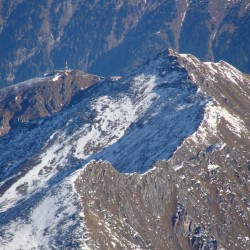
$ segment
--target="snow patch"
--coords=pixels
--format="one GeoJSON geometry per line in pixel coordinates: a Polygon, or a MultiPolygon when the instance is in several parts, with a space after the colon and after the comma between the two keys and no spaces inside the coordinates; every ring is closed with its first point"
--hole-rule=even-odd
{"type": "Polygon", "coordinates": [[[60,76],[62,75],[58,74],[51,80],[55,82],[56,81],[60,78],[60,76]]]}
{"type": "Polygon", "coordinates": [[[215,164],[209,164],[208,167],[209,172],[210,171],[220,168],[220,166],[215,164]]]}
{"type": "Polygon", "coordinates": [[[211,101],[206,105],[204,118],[199,128],[189,139],[193,140],[194,142],[203,144],[207,144],[208,138],[211,136],[215,136],[220,137],[220,135],[218,135],[218,126],[221,122],[222,120],[226,122],[226,127],[238,137],[241,138],[243,133],[244,134],[248,135],[248,131],[245,124],[243,120],[242,120],[238,117],[237,116],[230,113],[224,108],[218,105],[213,101],[211,101]]]}
{"type": "Polygon", "coordinates": [[[29,216],[29,220],[20,218],[11,222],[1,228],[5,233],[5,237],[1,239],[1,249],[38,249],[42,248],[49,249],[54,245],[57,249],[60,241],[64,248],[69,241],[76,241],[81,245],[82,249],[89,249],[86,243],[88,239],[88,236],[85,230],[84,218],[82,213],[80,213],[80,207],[78,204],[77,196],[73,189],[71,180],[68,178],[55,188],[38,203],[34,208],[27,212],[26,216],[29,216]],[[81,223],[77,224],[79,220],[73,220],[72,217],[77,217],[81,216],[81,223]]]}
{"type": "Polygon", "coordinates": [[[184,164],[182,163],[179,165],[172,166],[174,167],[172,168],[176,171],[181,170],[179,169],[183,168],[184,164]]]}

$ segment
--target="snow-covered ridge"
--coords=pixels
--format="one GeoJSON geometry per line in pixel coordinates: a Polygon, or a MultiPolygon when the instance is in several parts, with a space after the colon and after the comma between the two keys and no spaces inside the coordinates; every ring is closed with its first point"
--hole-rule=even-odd
{"type": "Polygon", "coordinates": [[[22,200],[26,200],[40,190],[54,182],[55,177],[60,178],[64,171],[72,172],[92,159],[105,159],[112,163],[115,167],[124,172],[145,171],[153,165],[156,160],[168,159],[185,138],[195,132],[202,119],[205,100],[201,93],[197,92],[198,88],[194,84],[187,82],[187,74],[182,68],[175,66],[177,62],[175,58],[171,58],[165,53],[133,73],[133,76],[114,82],[104,82],[87,92],[80,103],[58,114],[30,131],[28,127],[20,128],[22,132],[17,130],[1,140],[7,144],[1,152],[1,164],[6,164],[10,161],[17,163],[0,174],[5,179],[13,174],[18,179],[0,196],[1,211],[5,211],[22,200]],[[24,172],[23,162],[18,162],[21,155],[24,159],[32,156],[36,151],[37,155],[31,168],[27,166],[24,172]],[[16,152],[13,156],[8,152],[16,152]],[[33,142],[36,146],[30,147],[33,142]],[[19,171],[21,175],[16,175],[19,171]]]}

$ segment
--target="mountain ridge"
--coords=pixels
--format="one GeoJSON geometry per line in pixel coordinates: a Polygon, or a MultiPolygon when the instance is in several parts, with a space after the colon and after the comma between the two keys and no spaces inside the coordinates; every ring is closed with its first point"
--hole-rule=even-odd
{"type": "Polygon", "coordinates": [[[0,90],[0,105],[1,113],[0,136],[8,133],[10,129],[20,123],[25,123],[33,121],[36,123],[36,119],[49,116],[55,112],[60,111],[63,107],[68,105],[72,98],[85,89],[95,84],[101,80],[98,76],[90,75],[84,72],[75,70],[63,70],[48,74],[45,77],[32,79],[0,90]]]}
{"type": "Polygon", "coordinates": [[[248,93],[250,86],[250,78],[226,63],[203,63],[193,56],[168,50],[160,54],[125,77],[120,79],[112,78],[104,79],[81,92],[80,98],[49,117],[45,118],[34,127],[29,127],[29,123],[19,125],[0,138],[0,173],[1,235],[2,249],[30,246],[39,249],[47,249],[61,247],[99,249],[107,248],[112,249],[159,249],[163,247],[170,249],[220,249],[224,248],[245,249],[249,246],[249,216],[250,204],[248,196],[249,188],[249,123],[249,98],[248,93]],[[48,203],[52,209],[47,211],[48,203]],[[22,235],[23,241],[17,242],[22,235]]]}

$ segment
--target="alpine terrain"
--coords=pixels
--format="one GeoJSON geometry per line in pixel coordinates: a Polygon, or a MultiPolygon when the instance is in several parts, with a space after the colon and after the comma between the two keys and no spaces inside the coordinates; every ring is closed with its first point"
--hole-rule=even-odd
{"type": "Polygon", "coordinates": [[[235,249],[250,250],[250,94],[250,76],[242,73],[223,60],[217,63],[203,62],[189,54],[179,54],[171,50],[167,50],[123,77],[100,77],[77,70],[67,69],[50,73],[44,77],[33,79],[2,89],[0,95],[0,249],[167,249],[235,249]]]}
{"type": "Polygon", "coordinates": [[[38,1],[26,0],[0,0],[0,87],[27,80],[42,75],[46,72],[65,67],[67,62],[70,68],[85,70],[100,75],[124,75],[129,73],[130,71],[166,48],[172,48],[181,53],[190,53],[205,61],[215,61],[224,60],[235,66],[240,70],[246,73],[250,73],[250,63],[249,59],[250,47],[250,4],[249,0],[136,0],[69,0],[65,1],[59,0],[42,0],[38,1]]]}

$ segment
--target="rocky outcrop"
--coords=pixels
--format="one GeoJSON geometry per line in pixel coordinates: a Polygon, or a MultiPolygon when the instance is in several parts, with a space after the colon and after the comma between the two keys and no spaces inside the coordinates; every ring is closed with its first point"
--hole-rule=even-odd
{"type": "Polygon", "coordinates": [[[210,0],[204,1],[183,0],[179,1],[174,0],[168,1],[164,0],[156,1],[152,0],[110,1],[70,1],[64,2],[57,0],[49,0],[29,3],[25,1],[8,1],[0,0],[0,52],[1,56],[0,63],[0,86],[9,83],[15,83],[41,75],[47,71],[64,68],[67,61],[70,67],[85,70],[100,75],[124,75],[145,61],[151,59],[151,55],[156,54],[167,48],[173,48],[182,53],[191,53],[203,60],[225,60],[245,72],[250,72],[249,63],[249,12],[250,6],[248,0],[232,1],[223,0],[219,2],[210,0]]]}
{"type": "Polygon", "coordinates": [[[42,78],[32,79],[22,83],[17,84],[17,85],[0,90],[0,136],[5,134],[20,123],[35,123],[40,118],[49,116],[54,113],[59,111],[66,106],[72,101],[72,98],[84,90],[100,81],[99,77],[76,70],[65,70],[48,74],[42,78]]]}
{"type": "Polygon", "coordinates": [[[91,162],[83,170],[75,182],[78,193],[82,200],[87,227],[92,236],[88,242],[91,249],[102,249],[106,247],[110,249],[134,249],[135,246],[140,249],[248,249],[250,245],[249,236],[249,227],[250,219],[249,215],[250,205],[248,197],[249,191],[248,166],[243,152],[239,154],[225,146],[224,148],[204,151],[200,152],[197,156],[177,166],[171,162],[158,162],[153,170],[143,175],[135,174],[127,175],[118,173],[108,162],[91,162]]]}
{"type": "Polygon", "coordinates": [[[120,174],[108,162],[92,162],[87,165],[76,180],[75,185],[84,207],[86,225],[91,235],[88,244],[91,249],[101,249],[105,248],[112,249],[132,249],[136,247],[142,249],[248,249],[250,245],[249,236],[250,230],[248,226],[250,221],[249,213],[250,205],[248,197],[249,189],[247,164],[238,154],[235,160],[235,154],[226,147],[222,150],[216,150],[212,152],[202,152],[194,159],[185,162],[182,167],[178,167],[170,162],[158,162],[153,170],[143,175],[135,174],[130,175],[120,174]]]}

